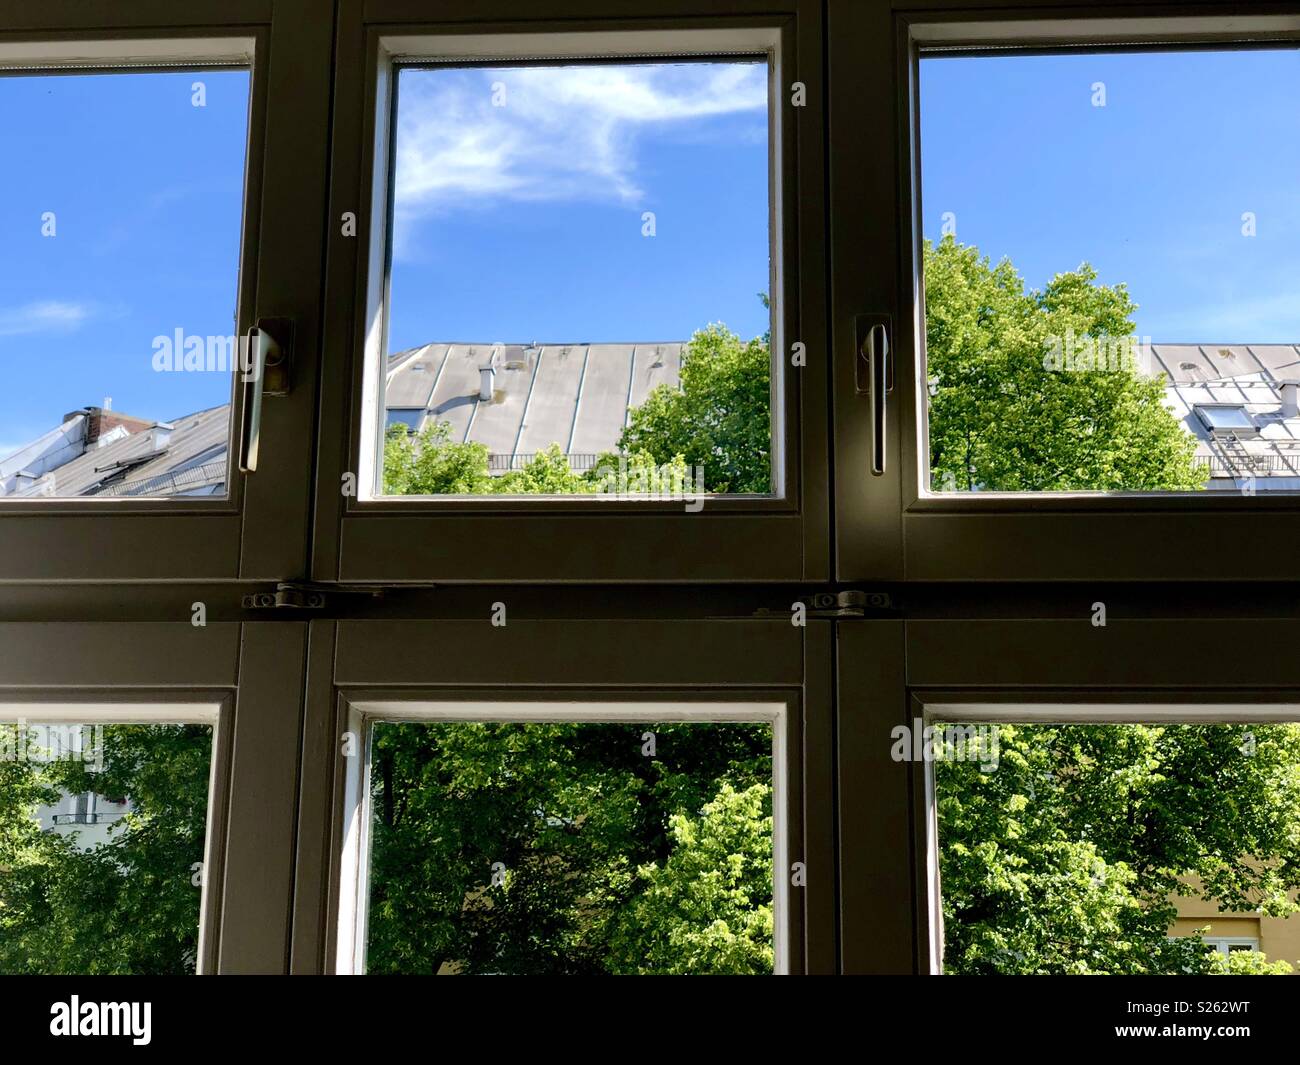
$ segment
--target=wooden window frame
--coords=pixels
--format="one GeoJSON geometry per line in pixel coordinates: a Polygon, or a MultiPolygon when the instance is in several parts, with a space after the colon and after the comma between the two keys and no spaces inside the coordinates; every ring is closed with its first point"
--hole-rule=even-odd
{"type": "Polygon", "coordinates": [[[259,316],[293,317],[296,326],[293,388],[289,396],[267,399],[263,411],[259,473],[241,476],[235,467],[243,417],[239,374],[231,374],[231,412],[226,493],[224,497],[0,500],[0,582],[282,579],[306,574],[316,383],[315,338],[318,331],[324,183],[303,182],[303,172],[325,174],[332,13],[309,16],[301,6],[278,0],[196,0],[181,6],[161,0],[90,6],[71,0],[49,0],[40,4],[6,5],[5,27],[0,32],[0,59],[39,69],[129,70],[143,61],[175,70],[203,69],[222,62],[250,70],[250,101],[236,306],[238,336],[243,337],[259,316]]]}
{"type": "MultiPolygon", "coordinates": [[[[778,962],[787,972],[832,972],[835,962],[830,696],[830,623],[816,620],[801,630],[784,621],[513,621],[486,639],[495,648],[490,656],[466,652],[484,646],[486,621],[375,621],[312,622],[307,721],[303,736],[301,811],[291,972],[299,973],[346,972],[357,953],[341,940],[340,927],[356,928],[358,853],[344,832],[358,806],[355,768],[345,754],[341,737],[358,726],[358,717],[420,715],[420,706],[524,704],[529,719],[543,719],[541,704],[555,704],[554,720],[630,720],[628,714],[602,715],[601,704],[644,704],[643,720],[711,720],[725,716],[721,704],[734,705],[736,718],[759,720],[754,706],[780,706],[781,727],[773,742],[783,758],[784,830],[775,844],[778,906],[787,922],[778,936],[778,962]],[[417,660],[401,652],[409,646],[438,647],[440,653],[417,660]],[[791,885],[791,864],[802,861],[806,868],[806,887],[791,885]],[[712,634],[708,656],[690,653],[712,634]],[[704,703],[697,715],[686,708],[704,703]]],[[[471,710],[456,715],[480,720],[471,710]]],[[[353,758],[366,758],[363,744],[353,758]]]]}
{"type": "Polygon", "coordinates": [[[823,226],[820,14],[809,0],[782,0],[777,4],[638,0],[610,16],[584,0],[553,3],[544,18],[525,0],[443,3],[432,22],[427,6],[400,0],[341,0],[334,136],[337,150],[331,170],[330,218],[357,212],[356,238],[331,227],[326,301],[325,356],[329,370],[323,391],[313,569],[315,580],[400,583],[447,581],[695,581],[823,580],[829,577],[825,378],[823,247],[818,237],[823,226]],[[707,496],[701,513],[686,513],[682,503],[574,498],[375,497],[343,491],[347,476],[361,489],[362,445],[374,420],[375,389],[368,391],[367,359],[376,355],[384,294],[369,279],[383,276],[388,209],[382,162],[385,67],[395,53],[429,52],[429,41],[465,39],[519,41],[532,34],[546,56],[574,55],[585,38],[612,55],[611,41],[643,41],[651,51],[680,51],[684,34],[698,33],[701,53],[713,52],[730,29],[742,40],[760,30],[779,35],[771,121],[780,132],[772,145],[780,195],[771,236],[784,291],[772,333],[780,395],[773,408],[774,430],[784,420],[787,433],[773,448],[781,461],[775,497],[707,496]],[[807,365],[795,370],[780,349],[798,341],[807,347],[807,365]],[[789,82],[802,79],[809,89],[806,107],[789,107],[789,82]]]}
{"type": "Polygon", "coordinates": [[[924,303],[920,248],[919,56],[926,46],[969,50],[972,54],[1159,48],[1243,47],[1300,42],[1300,7],[1204,2],[1079,5],[1032,0],[1009,0],[994,10],[935,0],[898,0],[866,12],[832,0],[829,21],[832,129],[847,127],[856,109],[866,134],[834,148],[839,167],[831,173],[831,211],[843,227],[833,254],[832,329],[836,354],[836,512],[837,574],[840,580],[887,579],[950,581],[1277,579],[1277,562],[1300,537],[1300,493],[1148,493],[1045,493],[929,494],[920,488],[929,450],[924,414],[924,303]],[[889,312],[895,321],[896,386],[888,400],[887,476],[869,477],[869,405],[851,389],[855,353],[854,314],[889,312]],[[872,154],[885,176],[870,173],[869,207],[853,183],[872,154]],[[1227,542],[1252,545],[1228,560],[1219,548],[1227,542]],[[860,252],[864,245],[879,248],[873,262],[860,252]],[[867,56],[853,46],[866,41],[867,56]]]}
{"type": "Polygon", "coordinates": [[[0,717],[7,706],[43,703],[59,705],[61,716],[75,716],[83,706],[88,720],[121,719],[124,707],[137,715],[146,708],[188,719],[210,713],[214,724],[198,969],[205,973],[283,973],[287,966],[293,851],[306,627],[305,623],[215,623],[98,621],[94,622],[0,622],[0,717]]]}

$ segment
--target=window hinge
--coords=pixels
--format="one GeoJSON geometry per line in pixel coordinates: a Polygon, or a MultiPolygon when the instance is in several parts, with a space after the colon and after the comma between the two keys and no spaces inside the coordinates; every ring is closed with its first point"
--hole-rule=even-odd
{"type": "Polygon", "coordinates": [[[856,590],[846,590],[837,592],[815,593],[800,600],[807,606],[808,617],[845,618],[864,617],[868,611],[878,611],[892,609],[893,603],[890,593],[856,590]]]}
{"type": "Polygon", "coordinates": [[[243,609],[323,609],[326,600],[324,590],[308,584],[292,582],[281,582],[276,585],[274,592],[257,592],[242,596],[243,609]]]}
{"type": "Polygon", "coordinates": [[[378,586],[341,586],[317,584],[309,582],[277,582],[274,592],[258,592],[242,596],[243,609],[272,609],[315,610],[323,609],[326,604],[326,594],[362,594],[377,598],[383,596],[383,588],[378,586]]]}
{"type": "MultiPolygon", "coordinates": [[[[891,595],[885,592],[870,592],[858,590],[847,590],[838,592],[822,592],[800,597],[794,601],[804,605],[806,616],[817,618],[850,618],[865,617],[869,611],[874,612],[891,610],[896,606],[891,595]]],[[[772,616],[786,613],[789,608],[777,611],[765,607],[755,612],[755,616],[772,616]]]]}

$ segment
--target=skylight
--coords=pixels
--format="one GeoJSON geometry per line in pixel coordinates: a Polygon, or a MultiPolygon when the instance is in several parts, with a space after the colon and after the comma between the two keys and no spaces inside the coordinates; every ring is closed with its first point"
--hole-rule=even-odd
{"type": "Polygon", "coordinates": [[[1196,405],[1195,411],[1210,432],[1255,431],[1255,424],[1243,406],[1237,405],[1196,405]]]}

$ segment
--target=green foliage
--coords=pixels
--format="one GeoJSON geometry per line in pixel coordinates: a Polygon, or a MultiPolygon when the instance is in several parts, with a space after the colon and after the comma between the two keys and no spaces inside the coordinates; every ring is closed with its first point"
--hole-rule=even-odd
{"type": "Polygon", "coordinates": [[[536,494],[569,495],[592,491],[589,482],[580,475],[572,471],[566,456],[558,443],[552,443],[548,448],[535,454],[521,470],[511,471],[494,480],[488,490],[501,494],[536,494]]]}
{"type": "Polygon", "coordinates": [[[430,423],[420,434],[410,434],[400,423],[391,426],[385,439],[383,473],[385,494],[481,494],[493,491],[493,483],[488,471],[488,449],[484,444],[456,442],[450,439],[451,425],[444,422],[430,423]]]}
{"type": "Polygon", "coordinates": [[[1300,875],[1300,725],[1257,725],[1249,735],[1234,725],[999,725],[999,765],[987,774],[971,761],[935,761],[946,970],[958,973],[1174,973],[1211,971],[1212,958],[1199,938],[1166,939],[1177,911],[1170,897],[1196,882],[1200,894],[1229,910],[1285,916],[1299,910],[1294,898],[1300,875]]]}
{"type": "Polygon", "coordinates": [[[368,970],[375,973],[435,973],[444,967],[464,973],[595,973],[667,966],[666,957],[641,957],[638,935],[668,936],[693,944],[691,955],[671,962],[695,972],[770,972],[772,866],[770,809],[771,737],[766,725],[399,723],[377,725],[374,737],[372,846],[368,970]],[[637,930],[635,914],[648,882],[662,928],[637,930]],[[689,876],[708,862],[718,862],[725,884],[707,892],[691,885],[689,876]],[[643,731],[656,734],[656,757],[642,754],[643,731]],[[769,953],[759,943],[765,926],[769,953]]]}
{"type": "Polygon", "coordinates": [[[637,974],[756,973],[771,972],[774,962],[771,878],[772,844],[771,786],[762,782],[740,792],[725,781],[715,798],[704,806],[697,818],[680,812],[669,819],[673,850],[663,864],[652,863],[637,870],[639,893],[619,918],[611,949],[611,971],[637,974]]]}
{"type": "Polygon", "coordinates": [[[680,389],[661,384],[632,413],[615,452],[601,456],[595,469],[580,474],[571,470],[558,442],[532,456],[523,468],[494,477],[489,474],[487,447],[483,444],[452,441],[450,423],[433,423],[415,435],[399,424],[389,428],[384,450],[384,492],[391,495],[438,494],[568,495],[602,493],[642,493],[676,498],[698,492],[700,487],[688,474],[687,465],[703,471],[705,493],[767,493],[770,489],[770,353],[766,338],[744,342],[720,325],[713,325],[697,333],[683,350],[680,389]]]}
{"type": "Polygon", "coordinates": [[[707,490],[714,493],[769,493],[771,484],[771,352],[765,337],[744,342],[720,324],[696,332],[682,354],[681,388],[660,385],[633,411],[618,445],[625,452],[646,451],[662,464],[682,455],[686,464],[703,469],[707,490]]]}
{"type": "Polygon", "coordinates": [[[1269,961],[1261,951],[1236,951],[1225,955],[1216,952],[1211,955],[1208,970],[1211,975],[1289,975],[1294,973],[1294,967],[1285,960],[1269,961]]]}
{"type": "Polygon", "coordinates": [[[1042,291],[1028,291],[1009,260],[993,266],[974,249],[947,237],[937,246],[925,244],[927,368],[935,389],[929,408],[932,487],[936,490],[1022,491],[1203,489],[1206,477],[1193,463],[1195,442],[1164,405],[1164,382],[1127,366],[1102,369],[1050,368],[1050,352],[1064,347],[1064,337],[1123,338],[1132,337],[1134,305],[1124,284],[1110,287],[1097,284],[1095,270],[1087,264],[1055,276],[1042,291]]]}
{"type": "MultiPolygon", "coordinates": [[[[193,863],[203,861],[212,729],[196,725],[105,725],[103,772],[91,772],[81,761],[0,760],[0,972],[31,974],[176,974],[195,971],[201,890],[191,884],[193,863]],[[41,831],[32,814],[36,806],[53,804],[62,792],[75,794],[89,791],[130,798],[134,811],[112,827],[108,842],[84,853],[68,835],[41,831]]],[[[12,734],[17,726],[2,725],[12,734]]]]}

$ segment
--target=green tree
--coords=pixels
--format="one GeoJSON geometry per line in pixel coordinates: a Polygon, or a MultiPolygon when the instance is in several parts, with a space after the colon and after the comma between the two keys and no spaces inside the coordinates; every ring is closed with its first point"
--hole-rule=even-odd
{"type": "Polygon", "coordinates": [[[372,847],[368,971],[434,973],[445,967],[468,973],[596,973],[646,968],[732,973],[772,970],[760,940],[771,941],[771,735],[769,726],[741,724],[447,723],[379,724],[374,735],[372,847]],[[649,887],[662,928],[637,931],[660,942],[659,932],[693,944],[689,956],[671,961],[661,944],[653,958],[637,957],[636,906],[649,887]],[[693,872],[712,862],[724,869],[718,891],[692,884],[693,872]],[[645,731],[655,734],[654,756],[643,753],[645,731]]]}
{"type": "Polygon", "coordinates": [[[494,490],[488,468],[488,450],[485,444],[451,441],[451,424],[444,422],[431,422],[418,434],[410,434],[402,424],[391,425],[385,439],[383,466],[384,493],[394,495],[419,494],[484,494],[494,490]]]}
{"type": "MultiPolygon", "coordinates": [[[[0,972],[35,974],[177,974],[195,971],[201,892],[194,884],[195,864],[203,862],[212,730],[200,725],[105,725],[103,771],[94,772],[79,760],[0,760],[0,972]],[[35,806],[53,804],[61,794],[91,792],[129,798],[133,811],[111,827],[108,842],[85,851],[69,836],[41,830],[33,816],[35,806]]],[[[3,724],[0,728],[13,733],[18,726],[3,724]]]]}
{"type": "Polygon", "coordinates": [[[1125,285],[1100,286],[1095,270],[1085,263],[1072,272],[1058,274],[1040,291],[1027,291],[1018,273],[1007,259],[994,266],[975,249],[946,236],[939,245],[925,244],[926,356],[932,394],[929,407],[931,480],[934,490],[1024,491],[1202,489],[1206,478],[1193,461],[1195,442],[1164,405],[1164,382],[1116,359],[1088,360],[1062,360],[1067,338],[1106,340],[1132,337],[1135,307],[1125,285]]]}
{"type": "Polygon", "coordinates": [[[721,324],[713,324],[695,333],[682,353],[680,389],[660,384],[633,410],[618,445],[622,452],[646,451],[661,465],[681,456],[688,465],[703,469],[706,488],[711,493],[769,493],[771,486],[771,352],[766,336],[745,342],[721,324]]]}
{"type": "Polygon", "coordinates": [[[558,442],[532,456],[522,468],[494,477],[489,473],[488,450],[484,444],[452,441],[450,423],[433,422],[416,435],[402,425],[391,426],[385,439],[383,480],[385,494],[537,494],[560,495],[606,493],[690,494],[699,490],[699,483],[688,474],[687,465],[702,471],[705,493],[767,493],[770,489],[770,348],[766,337],[745,342],[718,324],[696,333],[682,351],[681,388],[659,385],[632,412],[615,451],[601,456],[595,468],[580,474],[572,470],[558,442]]]}
{"type": "Polygon", "coordinates": [[[1285,917],[1298,909],[1294,894],[1300,886],[1300,838],[1293,829],[1300,816],[1300,725],[1259,724],[1248,734],[1238,725],[998,725],[998,768],[985,773],[975,761],[935,760],[946,971],[962,973],[1172,973],[1213,971],[1214,960],[1198,937],[1166,938],[1177,912],[1171,896],[1191,890],[1229,910],[1285,917]]]}
{"type": "Polygon", "coordinates": [[[611,967],[615,972],[670,974],[771,972],[774,962],[771,884],[772,841],[771,786],[760,782],[740,792],[725,780],[718,794],[695,817],[682,812],[669,819],[673,848],[665,862],[646,865],[637,870],[638,893],[620,916],[611,946],[611,967]]]}

